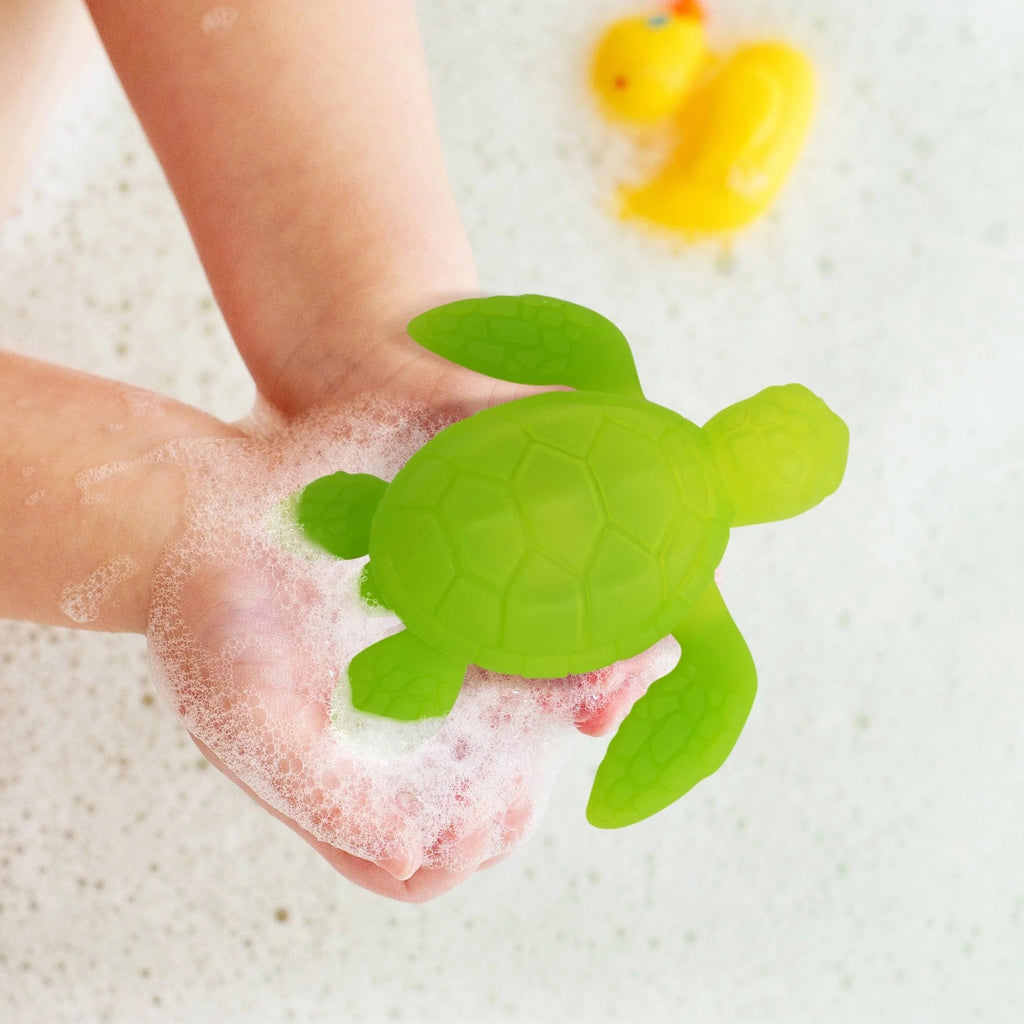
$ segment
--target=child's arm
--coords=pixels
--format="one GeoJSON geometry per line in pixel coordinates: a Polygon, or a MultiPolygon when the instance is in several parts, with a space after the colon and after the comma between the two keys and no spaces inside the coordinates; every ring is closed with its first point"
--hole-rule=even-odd
{"type": "MultiPolygon", "coordinates": [[[[443,171],[411,0],[301,0],[238,0],[214,7],[209,0],[86,0],[97,26],[177,195],[229,328],[264,398],[290,416],[320,405],[340,405],[368,390],[461,416],[528,391],[463,370],[417,347],[403,331],[411,316],[438,302],[475,291],[474,262],[443,171]]],[[[2,613],[51,621],[56,586],[80,581],[122,553],[132,539],[140,574],[123,579],[124,607],[110,594],[100,628],[143,628],[149,578],[160,544],[180,522],[180,480],[158,466],[109,478],[108,508],[82,507],[74,476],[90,466],[134,458],[169,435],[204,435],[233,429],[175,410],[163,424],[140,415],[131,444],[101,436],[121,397],[70,379],[47,385],[27,377],[8,396],[35,391],[35,413],[18,428],[26,449],[5,470],[10,481],[26,466],[52,461],[48,474],[63,501],[52,516],[19,527],[17,542],[24,590],[2,613]],[[47,566],[46,548],[67,517],[64,536],[47,566]]],[[[181,617],[200,647],[200,667],[229,660],[227,675],[211,683],[194,671],[187,679],[214,686],[232,709],[239,694],[262,694],[286,712],[256,731],[270,752],[263,795],[294,790],[290,765],[323,734],[323,721],[306,722],[303,650],[290,642],[288,613],[274,603],[269,569],[241,558],[201,567],[184,583],[181,617]]],[[[466,824],[443,839],[464,871],[419,867],[427,850],[395,842],[392,856],[370,864],[323,843],[267,803],[338,869],[369,888],[405,899],[423,899],[452,887],[487,855],[486,834],[466,824]]],[[[479,809],[479,822],[498,826],[509,846],[529,814],[530,791],[479,809]]],[[[245,789],[250,784],[210,750],[211,759],[245,789]]],[[[624,680],[608,679],[602,685],[614,699],[624,680]]],[[[10,516],[32,512],[11,499],[10,516]]],[[[579,728],[597,732],[592,720],[579,721],[579,728]]],[[[338,826],[359,830],[358,819],[338,826]]]]}
{"type": "Polygon", "coordinates": [[[139,463],[140,456],[169,440],[189,436],[235,436],[237,431],[191,408],[121,384],[0,351],[0,527],[0,617],[103,630],[145,632],[153,570],[161,549],[178,523],[182,494],[178,472],[170,468],[139,463]]]}
{"type": "MultiPolygon", "coordinates": [[[[87,0],[104,42],[173,187],[230,330],[263,396],[289,415],[386,383],[427,402],[453,387],[451,367],[418,349],[404,334],[404,325],[413,315],[443,299],[470,294],[477,287],[472,255],[449,189],[438,142],[412,0],[304,0],[299,4],[245,0],[215,6],[208,0],[87,0]]],[[[476,375],[454,374],[466,383],[476,375]]]]}

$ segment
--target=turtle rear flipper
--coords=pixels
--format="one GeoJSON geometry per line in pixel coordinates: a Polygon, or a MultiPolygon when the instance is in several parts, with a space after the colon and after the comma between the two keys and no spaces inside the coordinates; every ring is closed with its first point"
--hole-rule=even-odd
{"type": "Polygon", "coordinates": [[[348,670],[353,704],[359,710],[398,720],[407,721],[446,715],[455,705],[468,665],[430,646],[408,630],[402,630],[364,649],[351,660],[348,670]]]}
{"type": "Polygon", "coordinates": [[[429,310],[411,320],[407,329],[410,336],[422,346],[464,367],[495,378],[528,385],[563,385],[583,390],[641,396],[641,389],[629,344],[619,329],[602,315],[582,306],[543,295],[479,297],[456,301],[429,310]]]}
{"type": "Polygon", "coordinates": [[[712,584],[680,625],[672,631],[683,651],[675,669],[654,682],[631,710],[612,739],[597,772],[587,809],[587,818],[595,827],[614,828],[630,825],[664,809],[724,763],[746,722],[756,691],[756,671],[746,644],[734,623],[716,586],[712,584]]]}

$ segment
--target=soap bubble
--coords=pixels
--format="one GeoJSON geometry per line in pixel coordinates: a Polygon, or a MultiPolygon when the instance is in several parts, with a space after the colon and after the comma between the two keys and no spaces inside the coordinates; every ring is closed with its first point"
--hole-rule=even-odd
{"type": "MultiPolygon", "coordinates": [[[[98,617],[102,605],[119,585],[136,574],[139,568],[130,556],[121,553],[98,567],[79,583],[66,585],[62,590],[59,606],[61,612],[74,622],[84,624],[94,621],[98,617]]],[[[36,496],[32,494],[25,504],[36,496]]],[[[37,492],[40,496],[46,492],[37,492]]]]}

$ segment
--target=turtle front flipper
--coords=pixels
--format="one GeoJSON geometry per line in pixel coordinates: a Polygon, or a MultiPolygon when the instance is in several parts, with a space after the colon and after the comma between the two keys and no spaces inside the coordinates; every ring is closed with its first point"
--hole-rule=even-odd
{"type": "Polygon", "coordinates": [[[388,482],[368,474],[353,474],[340,471],[314,480],[299,492],[296,513],[297,520],[307,538],[336,557],[348,560],[368,554],[370,526],[376,509],[388,486],[388,482]]]}
{"type": "Polygon", "coordinates": [[[468,666],[430,646],[407,629],[368,646],[353,658],[348,669],[353,704],[359,710],[398,720],[407,721],[446,715],[454,705],[468,666]]]}
{"type": "Polygon", "coordinates": [[[583,390],[641,396],[641,389],[630,346],[619,329],[602,315],[582,306],[547,296],[527,295],[474,298],[452,302],[424,312],[409,323],[407,331],[418,344],[464,367],[495,378],[528,385],[563,385],[583,390]]]}
{"type": "Polygon", "coordinates": [[[587,819],[596,827],[615,828],[633,824],[667,807],[723,764],[744,726],[756,693],[756,673],[751,654],[713,583],[673,633],[681,645],[681,658],[673,670],[653,683],[623,721],[598,768],[587,809],[587,819]]]}

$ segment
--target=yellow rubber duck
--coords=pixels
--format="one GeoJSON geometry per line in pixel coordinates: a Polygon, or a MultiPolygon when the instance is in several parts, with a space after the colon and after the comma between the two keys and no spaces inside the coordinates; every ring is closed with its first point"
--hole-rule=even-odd
{"type": "Polygon", "coordinates": [[[628,17],[612,25],[602,37],[594,56],[590,79],[608,118],[647,126],[669,122],[677,138],[666,163],[647,184],[620,190],[622,216],[636,217],[693,235],[731,232],[747,224],[766,211],[788,177],[809,129],[815,100],[814,72],[805,56],[782,42],[762,42],[743,46],[724,61],[706,50],[703,10],[692,0],[680,0],[658,15],[628,17]]]}

